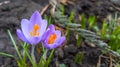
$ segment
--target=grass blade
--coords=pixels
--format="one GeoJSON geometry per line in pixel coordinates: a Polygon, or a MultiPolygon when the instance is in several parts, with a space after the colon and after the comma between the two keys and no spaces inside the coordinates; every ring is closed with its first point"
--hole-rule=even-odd
{"type": "Polygon", "coordinates": [[[13,55],[2,52],[0,52],[0,55],[3,55],[8,57],[15,58],[13,55]]]}
{"type": "Polygon", "coordinates": [[[18,55],[21,61],[22,59],[22,58],[19,51],[17,46],[16,45],[15,41],[11,34],[10,30],[8,30],[8,33],[13,44],[18,55]]]}

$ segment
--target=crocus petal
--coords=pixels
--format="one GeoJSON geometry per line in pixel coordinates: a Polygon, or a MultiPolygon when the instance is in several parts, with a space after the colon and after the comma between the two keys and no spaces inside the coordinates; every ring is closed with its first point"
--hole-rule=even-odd
{"type": "Polygon", "coordinates": [[[42,37],[32,37],[28,39],[29,43],[32,45],[36,45],[40,42],[41,38],[42,37]]]}
{"type": "Polygon", "coordinates": [[[55,29],[53,24],[51,24],[48,26],[49,32],[48,30],[48,34],[54,34],[55,33],[55,29]]]}
{"type": "Polygon", "coordinates": [[[55,43],[53,44],[49,44],[52,46],[49,46],[49,49],[53,49],[59,47],[58,44],[60,43],[55,43]]]}
{"type": "Polygon", "coordinates": [[[58,46],[62,44],[66,39],[65,36],[62,36],[60,39],[59,43],[58,41],[59,45],[58,46]]]}
{"type": "Polygon", "coordinates": [[[30,35],[30,30],[32,29],[31,26],[30,22],[26,19],[22,19],[21,24],[22,31],[24,35],[26,38],[27,39],[29,39],[30,35]]]}
{"type": "Polygon", "coordinates": [[[27,42],[28,42],[24,35],[20,29],[17,29],[16,34],[17,32],[17,35],[22,41],[27,42]]]}
{"type": "Polygon", "coordinates": [[[23,19],[21,23],[21,27],[24,35],[26,39],[27,39],[30,44],[36,44],[40,41],[41,37],[31,37],[30,35],[30,31],[31,31],[33,27],[32,28],[32,23],[30,23],[27,19],[23,19]]]}
{"type": "Polygon", "coordinates": [[[41,36],[42,35],[45,33],[47,25],[47,21],[46,20],[42,20],[41,22],[41,26],[39,31],[41,36]]]}
{"type": "Polygon", "coordinates": [[[50,35],[50,34],[54,34],[55,31],[54,26],[55,25],[50,24],[48,27],[48,28],[45,33],[43,37],[43,41],[46,37],[47,40],[48,38],[50,35]]]}
{"type": "Polygon", "coordinates": [[[40,25],[42,21],[42,18],[39,12],[37,11],[35,11],[32,16],[31,15],[30,21],[32,24],[32,25],[36,24],[40,25]]]}
{"type": "Polygon", "coordinates": [[[49,39],[47,38],[51,35],[49,34],[54,34],[55,30],[53,25],[51,25],[53,24],[49,25],[46,31],[43,36],[42,41],[44,41],[45,39],[49,39]]]}
{"type": "Polygon", "coordinates": [[[66,38],[63,36],[57,40],[59,40],[59,42],[56,41],[54,44],[48,44],[50,45],[49,48],[51,49],[59,47],[61,44],[62,46],[62,44],[65,40],[66,38]]]}
{"type": "Polygon", "coordinates": [[[55,33],[57,36],[57,38],[60,38],[61,36],[61,32],[58,30],[56,30],[55,33]]]}
{"type": "Polygon", "coordinates": [[[44,47],[46,47],[48,49],[53,49],[58,47],[58,43],[50,44],[44,43],[44,47]]]}
{"type": "Polygon", "coordinates": [[[48,36],[49,30],[51,29],[47,29],[43,35],[42,37],[42,41],[44,41],[48,36]]]}
{"type": "Polygon", "coordinates": [[[55,30],[55,28],[53,24],[50,24],[48,28],[50,28],[50,30],[54,32],[55,30]]]}
{"type": "Polygon", "coordinates": [[[59,47],[61,44],[62,46],[62,44],[65,40],[66,38],[64,36],[60,38],[59,41],[60,42],[55,42],[54,44],[50,44],[48,45],[49,49],[51,49],[59,47]]]}
{"type": "Polygon", "coordinates": [[[61,36],[61,32],[58,30],[55,31],[55,29],[54,25],[50,24],[52,25],[49,25],[48,29],[46,30],[48,30],[46,34],[44,36],[46,35],[46,39],[45,37],[43,43],[44,43],[44,47],[46,47],[48,49],[52,49],[56,48],[62,44],[65,40],[65,39],[64,35],[62,38],[61,36]],[[57,37],[53,44],[48,44],[48,40],[51,34],[56,34],[57,36],[57,37]]]}
{"type": "Polygon", "coordinates": [[[21,23],[21,27],[22,31],[21,30],[17,30],[17,34],[19,38],[25,42],[35,45],[41,41],[43,36],[43,34],[45,34],[46,29],[47,25],[47,21],[42,19],[42,18],[39,12],[37,11],[35,11],[32,16],[31,15],[30,21],[26,19],[22,19],[21,23]]]}
{"type": "Polygon", "coordinates": [[[52,44],[48,44],[46,39],[44,42],[44,47],[46,47],[48,49],[53,49],[59,47],[61,44],[62,46],[62,44],[65,40],[66,39],[63,35],[63,37],[59,37],[61,38],[57,39],[57,41],[56,41],[52,44]]]}

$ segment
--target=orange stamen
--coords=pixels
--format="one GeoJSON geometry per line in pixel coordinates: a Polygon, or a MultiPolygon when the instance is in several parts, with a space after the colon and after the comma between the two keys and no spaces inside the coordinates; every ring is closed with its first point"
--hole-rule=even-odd
{"type": "Polygon", "coordinates": [[[39,34],[41,33],[37,32],[40,28],[38,24],[35,24],[33,28],[33,31],[30,31],[30,36],[36,36],[41,35],[39,34]]]}
{"type": "Polygon", "coordinates": [[[51,34],[48,39],[48,44],[53,44],[57,37],[57,35],[55,34],[51,34]]]}

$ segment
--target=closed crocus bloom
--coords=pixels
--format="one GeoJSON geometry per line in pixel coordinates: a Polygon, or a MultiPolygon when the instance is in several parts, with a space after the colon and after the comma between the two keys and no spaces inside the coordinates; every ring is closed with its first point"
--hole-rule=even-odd
{"type": "Polygon", "coordinates": [[[28,43],[34,45],[38,44],[42,39],[44,33],[45,33],[47,25],[47,21],[43,19],[42,18],[39,12],[37,11],[35,11],[31,17],[30,20],[24,19],[22,19],[21,24],[21,29],[23,30],[17,29],[16,33],[17,31],[17,36],[23,41],[28,43]]]}
{"type": "Polygon", "coordinates": [[[44,40],[43,43],[45,47],[45,48],[49,49],[53,49],[61,45],[65,40],[66,39],[65,36],[61,36],[61,32],[59,30],[55,30],[54,25],[51,24],[51,26],[50,24],[44,36],[44,40]]]}

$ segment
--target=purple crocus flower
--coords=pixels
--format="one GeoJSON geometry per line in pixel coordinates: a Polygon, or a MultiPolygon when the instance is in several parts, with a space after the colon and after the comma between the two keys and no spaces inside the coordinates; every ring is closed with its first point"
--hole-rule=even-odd
{"type": "Polygon", "coordinates": [[[17,36],[23,41],[28,43],[34,45],[38,44],[42,39],[44,33],[45,33],[47,25],[47,21],[43,19],[42,18],[39,12],[37,11],[35,11],[31,17],[30,20],[24,19],[22,19],[21,24],[21,29],[23,30],[17,29],[16,33],[17,31],[17,36]]]}
{"type": "Polygon", "coordinates": [[[61,32],[59,30],[55,30],[54,25],[51,24],[51,26],[50,24],[44,36],[44,40],[43,43],[45,47],[45,48],[49,49],[53,49],[61,45],[65,40],[66,39],[65,36],[61,36],[61,32]]]}

